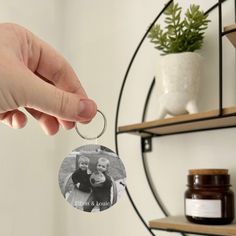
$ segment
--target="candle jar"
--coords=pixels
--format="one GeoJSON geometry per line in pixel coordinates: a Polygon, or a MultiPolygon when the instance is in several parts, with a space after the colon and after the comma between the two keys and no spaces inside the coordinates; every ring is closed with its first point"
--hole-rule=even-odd
{"type": "Polygon", "coordinates": [[[219,225],[228,224],[232,222],[234,218],[234,194],[230,188],[230,177],[227,169],[195,169],[193,170],[189,170],[188,181],[188,188],[185,193],[185,216],[190,222],[202,224],[206,224],[219,225]]]}

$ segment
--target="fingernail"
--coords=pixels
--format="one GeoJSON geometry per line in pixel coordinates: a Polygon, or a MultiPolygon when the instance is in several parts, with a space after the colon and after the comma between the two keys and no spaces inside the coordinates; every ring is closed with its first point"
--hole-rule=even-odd
{"type": "Polygon", "coordinates": [[[12,128],[17,129],[19,128],[19,124],[13,114],[12,121],[12,128]]]}
{"type": "Polygon", "coordinates": [[[88,99],[82,99],[80,102],[79,112],[78,117],[78,119],[85,121],[86,120],[91,120],[94,112],[94,102],[88,99]]]}

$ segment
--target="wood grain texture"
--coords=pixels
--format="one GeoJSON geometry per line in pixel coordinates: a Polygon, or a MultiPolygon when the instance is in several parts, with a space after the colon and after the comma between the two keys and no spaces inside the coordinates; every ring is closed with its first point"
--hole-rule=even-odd
{"type": "Polygon", "coordinates": [[[152,228],[156,229],[160,229],[168,231],[174,231],[178,232],[182,231],[183,232],[193,233],[204,234],[218,235],[231,236],[236,235],[236,225],[235,223],[228,225],[218,225],[214,226],[210,225],[206,225],[196,224],[188,222],[186,218],[183,216],[170,216],[172,217],[161,218],[163,219],[151,220],[148,225],[152,228]]]}
{"type": "MultiPolygon", "coordinates": [[[[236,49],[236,31],[228,34],[226,34],[227,37],[234,46],[236,49]]],[[[231,24],[233,25],[225,26],[224,29],[225,32],[231,30],[236,29],[236,24],[231,24]]]]}
{"type": "Polygon", "coordinates": [[[139,135],[143,137],[147,136],[151,134],[157,135],[161,135],[191,131],[202,129],[212,129],[222,127],[227,127],[236,126],[236,107],[232,107],[228,108],[223,108],[223,117],[219,117],[219,110],[214,110],[200,113],[183,115],[178,116],[169,118],[162,119],[135,124],[128,125],[118,127],[118,131],[122,133],[131,133],[139,135]]]}

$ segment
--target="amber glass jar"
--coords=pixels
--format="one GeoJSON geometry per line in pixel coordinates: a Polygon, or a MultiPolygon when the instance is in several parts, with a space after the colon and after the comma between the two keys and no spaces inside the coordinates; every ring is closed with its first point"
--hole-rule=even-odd
{"type": "Polygon", "coordinates": [[[202,224],[210,224],[217,225],[228,224],[232,222],[234,218],[234,194],[230,188],[230,177],[227,169],[195,169],[193,170],[189,170],[188,181],[188,188],[185,193],[185,216],[190,222],[202,224]]]}

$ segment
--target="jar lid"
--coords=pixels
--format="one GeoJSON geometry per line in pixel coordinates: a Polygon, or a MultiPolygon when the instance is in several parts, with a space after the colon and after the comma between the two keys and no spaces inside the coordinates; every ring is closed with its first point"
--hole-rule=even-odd
{"type": "Polygon", "coordinates": [[[189,175],[228,175],[228,169],[190,169],[189,171],[189,175]]]}
{"type": "Polygon", "coordinates": [[[189,170],[188,181],[188,186],[201,187],[208,187],[231,186],[230,183],[230,177],[227,169],[191,169],[193,170],[189,170]]]}

